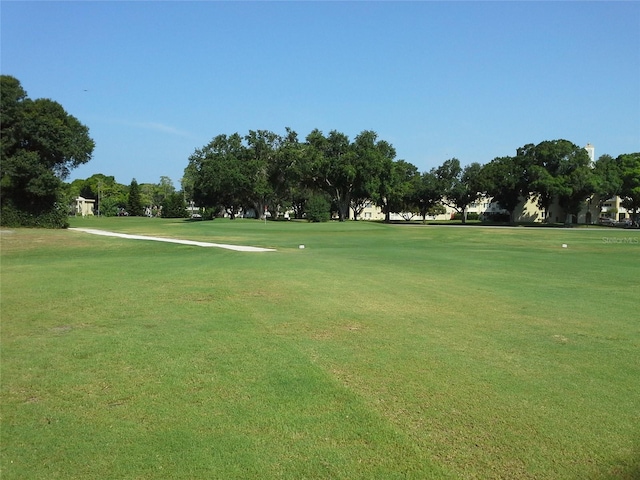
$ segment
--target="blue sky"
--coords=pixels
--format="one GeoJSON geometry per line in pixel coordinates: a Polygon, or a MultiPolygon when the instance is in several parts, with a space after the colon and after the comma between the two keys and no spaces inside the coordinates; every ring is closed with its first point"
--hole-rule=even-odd
{"type": "Polygon", "coordinates": [[[118,183],[159,183],[161,175],[170,177],[177,188],[190,154],[219,134],[264,129],[283,134],[288,126],[302,139],[316,127],[326,133],[335,129],[353,138],[362,130],[372,130],[396,147],[397,156],[426,171],[455,156],[462,164],[485,163],[498,156],[511,155],[524,144],[564,138],[579,145],[594,144],[597,155],[640,152],[640,2],[206,2],[34,2],[1,1],[1,73],[16,76],[31,98],[52,98],[88,127],[96,145],[92,161],[73,171],[70,180],[100,173],[115,176],[118,183]]]}

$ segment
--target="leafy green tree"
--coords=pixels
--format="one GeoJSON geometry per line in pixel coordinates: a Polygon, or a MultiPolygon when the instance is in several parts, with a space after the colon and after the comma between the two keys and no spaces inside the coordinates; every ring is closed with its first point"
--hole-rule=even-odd
{"type": "Polygon", "coordinates": [[[384,164],[377,196],[376,202],[385,216],[385,222],[390,223],[390,214],[403,212],[408,206],[407,202],[411,197],[412,184],[417,173],[417,168],[410,163],[403,160],[393,161],[390,155],[384,159],[384,164]]]}
{"type": "Polygon", "coordinates": [[[162,218],[185,218],[189,215],[186,209],[186,203],[183,196],[180,193],[175,192],[167,194],[161,203],[162,211],[162,218]]]}
{"type": "Polygon", "coordinates": [[[272,188],[272,197],[271,202],[277,209],[290,207],[292,202],[291,197],[292,190],[295,184],[300,184],[301,180],[299,174],[299,170],[301,155],[301,147],[296,132],[287,127],[285,137],[279,138],[279,144],[268,166],[268,180],[272,188]]]}
{"type": "Polygon", "coordinates": [[[142,216],[144,213],[143,204],[141,198],[141,194],[139,186],[135,178],[133,178],[129,188],[127,204],[127,211],[129,215],[136,216],[142,216]]]}
{"type": "Polygon", "coordinates": [[[244,194],[244,202],[246,206],[251,206],[256,212],[256,218],[264,219],[266,208],[276,200],[274,186],[270,180],[274,177],[270,174],[276,164],[277,154],[282,140],[277,134],[266,130],[250,131],[245,137],[246,145],[243,166],[245,178],[249,181],[246,184],[247,188],[244,194]]]}
{"type": "Polygon", "coordinates": [[[99,210],[99,214],[106,217],[110,217],[117,216],[120,208],[126,208],[126,202],[123,203],[114,197],[106,197],[101,200],[99,210]]]}
{"type": "Polygon", "coordinates": [[[560,160],[559,176],[558,203],[568,216],[566,222],[573,223],[572,219],[577,219],[580,212],[585,204],[585,200],[591,197],[596,190],[597,184],[596,180],[588,153],[584,148],[573,145],[571,151],[560,160]]]}
{"type": "Polygon", "coordinates": [[[330,220],[330,211],[331,205],[330,201],[326,198],[326,194],[316,193],[311,196],[307,202],[305,211],[307,220],[311,222],[325,222],[330,220]]]}
{"type": "Polygon", "coordinates": [[[116,215],[119,208],[126,208],[127,204],[127,186],[116,182],[114,176],[107,176],[103,174],[95,174],[86,179],[76,179],[67,186],[67,195],[70,200],[80,195],[86,198],[96,199],[96,208],[100,215],[111,216],[116,215]]]}
{"type": "Polygon", "coordinates": [[[305,211],[305,205],[313,194],[310,170],[309,158],[305,153],[306,146],[298,140],[298,136],[296,132],[287,127],[285,136],[281,138],[279,147],[270,168],[269,178],[273,188],[273,204],[285,210],[293,209],[295,218],[301,219],[305,211]]]}
{"type": "Polygon", "coordinates": [[[596,177],[595,199],[598,205],[598,211],[601,212],[605,202],[615,196],[620,195],[623,182],[621,168],[621,160],[612,158],[610,155],[606,154],[599,157],[594,166],[594,173],[596,177]]]}
{"type": "Polygon", "coordinates": [[[521,156],[511,157],[497,157],[482,167],[480,178],[480,182],[482,186],[482,191],[496,202],[505,210],[509,212],[510,223],[514,223],[514,213],[517,206],[522,202],[527,200],[529,196],[529,189],[526,163],[526,158],[521,156]]]}
{"type": "Polygon", "coordinates": [[[621,205],[628,210],[632,212],[632,217],[634,221],[638,221],[640,206],[640,151],[639,153],[625,154],[619,156],[618,159],[620,163],[622,183],[620,194],[622,198],[621,205]]]}
{"type": "Polygon", "coordinates": [[[193,200],[200,206],[215,210],[222,207],[233,220],[243,206],[243,202],[250,187],[243,161],[246,155],[242,139],[237,132],[229,136],[222,134],[215,137],[211,142],[201,149],[197,149],[189,158],[189,164],[185,170],[185,177],[190,179],[193,183],[193,200]]]}
{"type": "Polygon", "coordinates": [[[160,182],[157,186],[156,190],[154,193],[154,204],[162,204],[165,198],[175,193],[176,190],[170,177],[166,176],[160,176],[160,182]]]}
{"type": "Polygon", "coordinates": [[[355,176],[351,196],[351,207],[354,212],[354,219],[357,220],[366,206],[375,198],[380,188],[381,178],[387,159],[392,160],[395,156],[395,151],[392,146],[383,140],[378,140],[376,131],[366,130],[360,133],[354,140],[351,146],[353,153],[352,161],[355,168],[355,176]]]}
{"type": "Polygon", "coordinates": [[[333,129],[326,138],[319,129],[315,129],[306,137],[307,149],[307,159],[310,163],[311,171],[310,175],[316,187],[330,195],[336,205],[340,221],[344,220],[349,218],[349,208],[354,187],[354,183],[356,176],[356,169],[353,163],[353,154],[348,137],[333,129]]]}
{"type": "Polygon", "coordinates": [[[436,204],[435,204],[426,211],[429,216],[433,216],[442,215],[446,213],[446,209],[442,204],[438,203],[436,204]]]}
{"type": "Polygon", "coordinates": [[[580,183],[586,180],[586,175],[576,174],[573,179],[565,178],[581,164],[585,163],[585,154],[587,165],[589,161],[587,151],[567,140],[560,139],[551,141],[544,141],[536,145],[528,144],[518,149],[517,155],[523,158],[527,165],[531,193],[537,200],[538,207],[544,212],[545,219],[549,219],[549,210],[555,199],[563,198],[563,203],[569,208],[575,210],[575,203],[571,198],[581,196],[584,190],[580,183]]]}
{"type": "Polygon", "coordinates": [[[434,172],[438,179],[443,196],[442,202],[454,209],[461,215],[462,223],[466,223],[467,211],[467,206],[477,200],[480,196],[482,192],[481,177],[480,173],[482,168],[479,163],[473,163],[463,168],[458,159],[454,158],[446,161],[439,167],[434,172]]]}
{"type": "Polygon", "coordinates": [[[425,222],[427,215],[434,215],[435,211],[446,210],[441,204],[443,196],[440,183],[433,169],[429,172],[425,172],[420,175],[413,178],[413,189],[412,187],[413,203],[425,222]]]}
{"type": "Polygon", "coordinates": [[[66,112],[60,104],[50,99],[29,99],[19,81],[12,76],[2,75],[0,79],[0,154],[2,161],[0,168],[0,205],[2,210],[1,221],[4,226],[9,223],[63,227],[67,226],[63,181],[72,169],[90,160],[94,147],[94,142],[89,136],[87,127],[66,112]],[[37,219],[42,216],[47,219],[45,223],[37,219]]]}

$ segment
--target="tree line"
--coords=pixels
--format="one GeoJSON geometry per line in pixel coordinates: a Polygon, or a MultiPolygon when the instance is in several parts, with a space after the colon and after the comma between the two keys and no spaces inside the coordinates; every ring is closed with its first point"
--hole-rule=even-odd
{"type": "Polygon", "coordinates": [[[601,204],[616,195],[636,219],[640,206],[640,153],[621,154],[616,159],[604,154],[593,163],[584,148],[564,139],[525,145],[517,149],[514,156],[497,157],[485,164],[475,163],[463,166],[457,158],[448,159],[439,166],[424,172],[405,160],[397,159],[394,147],[371,130],[364,130],[353,139],[335,129],[326,134],[316,128],[302,140],[288,127],[282,135],[266,130],[250,130],[244,137],[238,133],[218,135],[190,156],[181,181],[182,191],[176,191],[169,177],[162,177],[159,184],[138,184],[134,178],[129,186],[117,184],[113,177],[100,174],[68,184],[63,182],[72,169],[89,161],[95,146],[88,129],[52,99],[29,99],[17,78],[1,75],[0,99],[0,221],[2,225],[66,227],[69,201],[78,195],[95,199],[101,215],[113,215],[125,210],[131,215],[145,215],[148,206],[162,207],[163,216],[186,216],[186,200],[205,208],[211,217],[225,211],[232,219],[241,212],[254,211],[260,219],[268,212],[273,216],[291,210],[296,218],[323,218],[330,209],[341,220],[348,220],[352,211],[356,220],[367,205],[378,205],[388,221],[392,213],[418,213],[422,218],[442,211],[443,205],[454,208],[465,221],[467,207],[484,195],[498,203],[514,221],[515,208],[525,200],[534,199],[546,216],[553,202],[557,202],[568,214],[577,216],[587,198],[601,204]]]}
{"type": "Polygon", "coordinates": [[[187,216],[186,204],[182,191],[177,191],[171,179],[166,176],[160,176],[160,183],[138,183],[134,177],[129,186],[116,182],[115,176],[107,176],[103,174],[96,174],[86,179],[77,179],[65,186],[65,198],[73,199],[79,196],[96,201],[96,213],[103,216],[115,216],[123,214],[135,216],[162,216],[172,218],[182,218],[187,216]]]}
{"type": "Polygon", "coordinates": [[[290,210],[300,219],[305,212],[307,205],[318,197],[324,198],[341,221],[348,219],[352,211],[356,220],[365,207],[372,202],[379,206],[388,222],[391,213],[416,212],[424,219],[446,205],[458,212],[465,222],[468,206],[483,196],[490,198],[509,214],[512,223],[516,207],[526,200],[534,199],[546,217],[554,201],[569,215],[577,217],[587,199],[594,198],[600,205],[613,196],[622,196],[622,205],[636,216],[640,208],[640,153],[624,154],[614,158],[603,154],[593,163],[586,149],[564,139],[525,145],[517,149],[514,156],[497,157],[485,164],[473,163],[463,166],[458,159],[452,158],[426,172],[420,172],[416,166],[404,160],[397,160],[394,147],[371,130],[364,130],[351,141],[344,133],[333,130],[326,135],[316,128],[301,142],[296,132],[288,128],[283,136],[267,130],[250,131],[242,137],[239,133],[218,135],[206,145],[194,151],[184,172],[183,185],[186,194],[198,204],[215,212],[223,209],[232,219],[241,211],[253,210],[259,215],[290,210]]]}

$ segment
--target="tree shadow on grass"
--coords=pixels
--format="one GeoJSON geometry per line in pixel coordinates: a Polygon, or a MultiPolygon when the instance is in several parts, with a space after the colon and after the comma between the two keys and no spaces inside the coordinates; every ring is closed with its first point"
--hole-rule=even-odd
{"type": "Polygon", "coordinates": [[[592,480],[640,480],[640,437],[635,442],[633,453],[630,457],[624,458],[619,458],[609,466],[599,475],[592,480]]]}

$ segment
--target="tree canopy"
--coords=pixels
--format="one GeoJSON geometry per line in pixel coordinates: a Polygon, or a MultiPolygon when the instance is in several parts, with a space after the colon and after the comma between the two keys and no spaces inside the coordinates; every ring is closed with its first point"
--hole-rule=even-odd
{"type": "Polygon", "coordinates": [[[36,225],[62,227],[66,226],[66,206],[61,206],[63,182],[72,169],[89,161],[95,145],[89,134],[89,130],[74,117],[66,112],[60,104],[50,99],[30,100],[18,80],[12,76],[1,75],[0,108],[1,113],[0,152],[2,163],[0,169],[0,198],[3,225],[36,225]]]}
{"type": "Polygon", "coordinates": [[[197,204],[215,209],[223,209],[233,218],[239,211],[253,209],[260,216],[267,207],[273,213],[291,209],[299,219],[309,199],[321,192],[331,200],[333,211],[341,221],[348,219],[351,211],[357,219],[365,207],[373,203],[380,207],[388,222],[392,213],[400,213],[407,219],[419,214],[423,217],[441,211],[443,203],[457,211],[466,222],[467,207],[485,195],[509,214],[512,223],[517,206],[530,199],[534,200],[547,216],[552,202],[557,202],[568,215],[577,216],[586,201],[596,194],[606,196],[623,192],[623,172],[627,172],[625,204],[631,209],[638,201],[636,155],[622,156],[614,160],[605,155],[593,165],[585,149],[563,139],[525,145],[517,149],[515,156],[498,157],[484,165],[476,162],[464,166],[457,158],[449,159],[430,171],[422,173],[411,163],[395,158],[396,152],[391,144],[379,138],[376,132],[364,129],[352,142],[344,133],[332,129],[328,135],[317,129],[312,130],[301,143],[296,132],[288,128],[283,136],[264,130],[252,131],[244,137],[237,133],[217,136],[207,145],[191,154],[183,181],[197,204]]]}
{"type": "Polygon", "coordinates": [[[640,152],[638,153],[620,155],[618,158],[622,183],[620,190],[620,195],[622,199],[621,205],[632,212],[634,218],[637,218],[640,208],[640,152]]]}

